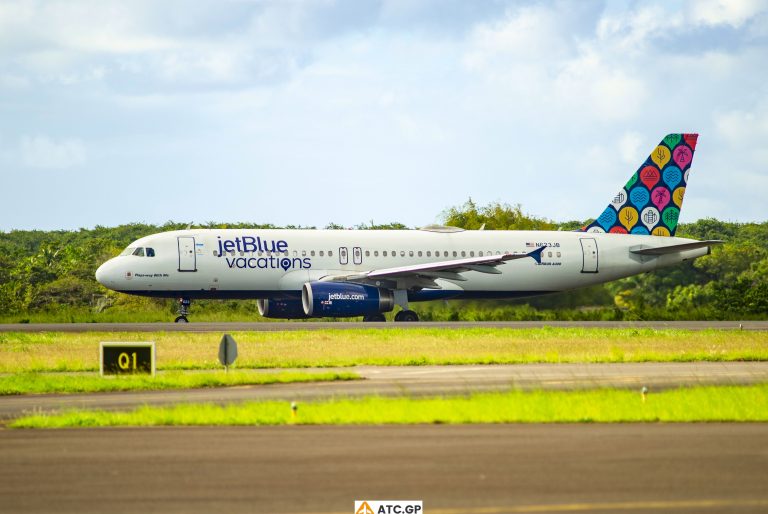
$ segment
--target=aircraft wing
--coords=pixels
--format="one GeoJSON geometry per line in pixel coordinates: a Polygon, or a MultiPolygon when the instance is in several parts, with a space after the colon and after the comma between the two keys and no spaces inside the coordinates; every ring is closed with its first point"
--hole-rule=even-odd
{"type": "Polygon", "coordinates": [[[469,271],[474,271],[482,273],[497,274],[501,273],[496,267],[504,264],[508,261],[526,258],[530,257],[541,263],[541,252],[547,248],[543,246],[528,253],[515,254],[492,255],[481,257],[475,257],[380,269],[343,275],[330,275],[322,278],[321,281],[355,282],[370,283],[388,281],[406,282],[408,285],[402,288],[418,287],[441,288],[433,281],[437,279],[444,279],[458,281],[464,281],[468,280],[460,274],[469,271]]]}

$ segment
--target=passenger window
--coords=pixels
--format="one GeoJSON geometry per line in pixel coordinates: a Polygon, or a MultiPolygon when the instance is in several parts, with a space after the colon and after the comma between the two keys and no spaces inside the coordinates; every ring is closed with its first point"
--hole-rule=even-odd
{"type": "Polygon", "coordinates": [[[315,251],[313,250],[310,251],[310,256],[314,257],[315,255],[315,251]]]}
{"type": "Polygon", "coordinates": [[[146,248],[146,256],[149,257],[155,257],[155,252],[153,248],[146,248]]]}
{"type": "Polygon", "coordinates": [[[426,254],[427,257],[431,257],[431,251],[427,251],[426,254]]]}
{"type": "Polygon", "coordinates": [[[479,257],[483,257],[483,251],[479,251],[478,254],[479,257]]]}
{"type": "Polygon", "coordinates": [[[328,256],[331,257],[333,256],[333,252],[329,250],[328,252],[328,256]]]}
{"type": "Polygon", "coordinates": [[[550,250],[548,253],[548,257],[552,257],[552,253],[550,250]]]}
{"type": "Polygon", "coordinates": [[[403,257],[405,256],[405,251],[401,250],[400,252],[400,256],[403,257]]]}
{"type": "Polygon", "coordinates": [[[383,257],[387,257],[387,251],[383,251],[382,253],[383,257]]]}
{"type": "Polygon", "coordinates": [[[422,257],[422,251],[418,251],[418,257],[422,257]]]}
{"type": "Polygon", "coordinates": [[[474,251],[470,251],[470,257],[474,257],[474,251]]]}
{"type": "Polygon", "coordinates": [[[368,257],[370,257],[370,251],[366,250],[365,252],[365,256],[368,257]]]}
{"type": "Polygon", "coordinates": [[[412,257],[414,256],[414,252],[412,251],[413,250],[409,251],[409,256],[412,257]]]}
{"type": "Polygon", "coordinates": [[[444,257],[449,257],[449,253],[448,251],[444,251],[444,257]]]}
{"type": "Polygon", "coordinates": [[[142,257],[144,257],[144,248],[140,248],[142,247],[135,249],[132,255],[142,257]]]}
{"type": "Polygon", "coordinates": [[[296,257],[298,256],[298,251],[294,250],[293,252],[293,256],[296,257]]]}
{"type": "Polygon", "coordinates": [[[391,253],[392,257],[396,257],[396,251],[392,251],[391,253]]]}
{"type": "Polygon", "coordinates": [[[374,257],[378,257],[379,253],[378,251],[374,251],[374,257]]]}
{"type": "Polygon", "coordinates": [[[218,256],[218,251],[214,250],[213,252],[213,256],[218,256]]]}
{"type": "Polygon", "coordinates": [[[558,251],[556,254],[556,255],[559,259],[561,256],[561,252],[558,251]]]}
{"type": "Polygon", "coordinates": [[[319,256],[322,257],[324,256],[324,251],[319,251],[319,256]]]}
{"type": "Polygon", "coordinates": [[[458,255],[456,251],[453,251],[453,257],[457,257],[458,255]]]}
{"type": "MultiPolygon", "coordinates": [[[[302,255],[304,258],[307,254],[306,250],[302,250],[302,255]]],[[[260,252],[259,254],[261,254],[260,252]]]]}

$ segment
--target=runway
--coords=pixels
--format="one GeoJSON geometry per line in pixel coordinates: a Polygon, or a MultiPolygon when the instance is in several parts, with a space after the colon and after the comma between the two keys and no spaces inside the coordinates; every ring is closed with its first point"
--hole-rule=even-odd
{"type": "Polygon", "coordinates": [[[339,330],[354,329],[412,329],[423,328],[452,329],[485,328],[528,329],[548,327],[569,328],[626,328],[704,330],[734,330],[738,329],[763,331],[768,330],[768,321],[615,321],[526,321],[504,322],[447,322],[387,323],[295,321],[291,322],[245,322],[211,323],[205,322],[195,323],[100,323],[0,324],[0,332],[223,332],[312,330],[335,329],[339,330]]]}
{"type": "MultiPolygon", "coordinates": [[[[648,387],[650,394],[661,389],[690,385],[726,385],[760,383],[768,382],[768,362],[696,362],[690,363],[558,364],[491,365],[449,366],[372,367],[338,368],[339,371],[356,371],[365,380],[336,382],[282,384],[184,390],[55,395],[0,396],[0,420],[7,420],[29,412],[49,412],[70,408],[125,410],[142,405],[164,405],[183,402],[208,402],[223,403],[254,400],[274,400],[297,401],[337,397],[351,397],[367,395],[441,395],[517,389],[578,389],[602,387],[635,388],[648,387]]],[[[266,373],[275,372],[261,370],[253,373],[266,373]]]]}
{"type": "Polygon", "coordinates": [[[0,512],[17,513],[177,513],[243,512],[286,513],[352,513],[355,499],[415,499],[424,501],[424,514],[473,514],[578,512],[582,513],[625,512],[755,513],[768,511],[768,424],[705,424],[530,425],[322,427],[198,427],[136,429],[0,430],[0,512]]]}

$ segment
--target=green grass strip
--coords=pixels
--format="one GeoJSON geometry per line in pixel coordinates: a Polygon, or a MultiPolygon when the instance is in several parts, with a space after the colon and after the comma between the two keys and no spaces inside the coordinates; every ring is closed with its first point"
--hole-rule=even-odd
{"type": "MultiPolygon", "coordinates": [[[[238,344],[238,369],[255,368],[291,368],[346,367],[360,365],[410,365],[565,363],[739,361],[768,361],[768,331],[710,330],[699,331],[681,330],[582,328],[499,329],[486,327],[461,329],[411,328],[368,329],[267,332],[232,332],[238,344]]],[[[161,370],[197,369],[220,370],[217,354],[221,334],[201,333],[156,332],[152,333],[0,333],[0,372],[10,373],[52,371],[98,371],[99,341],[156,341],[157,367],[161,370]]]]}
{"type": "Polygon", "coordinates": [[[252,402],[225,405],[203,404],[181,404],[169,407],[141,407],[129,412],[114,412],[77,410],[55,415],[35,415],[17,419],[10,426],[14,428],[51,428],[74,427],[196,425],[348,425],[411,424],[526,423],[606,423],[629,422],[745,422],[768,421],[768,383],[755,386],[694,387],[649,393],[644,401],[636,391],[609,389],[582,391],[553,391],[486,393],[460,397],[398,398],[369,397],[358,399],[340,399],[300,404],[294,417],[288,402],[252,402]]]}
{"type": "Polygon", "coordinates": [[[249,371],[219,371],[194,373],[184,372],[166,372],[154,377],[145,375],[104,377],[89,375],[66,375],[27,373],[4,376],[0,376],[0,395],[40,394],[45,393],[78,393],[147,390],[185,389],[245,385],[256,385],[282,383],[351,380],[360,379],[359,374],[351,372],[288,372],[260,373],[249,371]]]}

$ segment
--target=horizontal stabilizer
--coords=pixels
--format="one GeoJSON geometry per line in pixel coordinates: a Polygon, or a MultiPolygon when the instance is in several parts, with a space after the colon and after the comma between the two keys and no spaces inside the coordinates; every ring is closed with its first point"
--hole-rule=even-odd
{"type": "Polygon", "coordinates": [[[720,240],[708,240],[706,241],[699,241],[674,245],[670,245],[658,247],[645,247],[641,245],[637,247],[630,248],[630,252],[639,255],[662,255],[676,253],[705,247],[709,247],[724,243],[720,240]]]}

